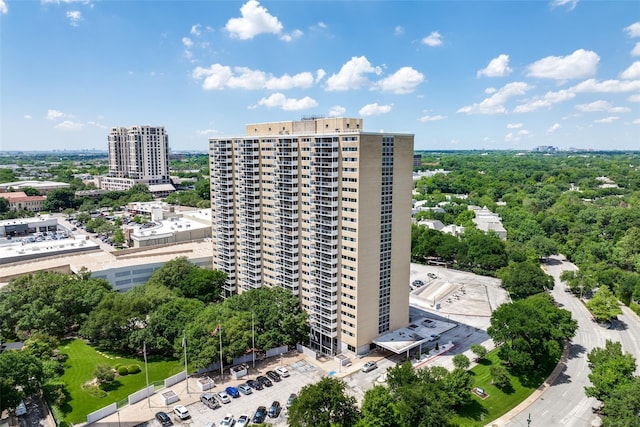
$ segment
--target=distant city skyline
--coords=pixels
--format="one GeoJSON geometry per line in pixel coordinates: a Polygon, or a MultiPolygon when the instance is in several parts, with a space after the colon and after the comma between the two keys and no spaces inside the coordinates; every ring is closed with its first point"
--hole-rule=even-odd
{"type": "Polygon", "coordinates": [[[415,150],[511,149],[528,151],[542,144],[567,149],[640,150],[640,5],[632,1],[377,1],[141,1],[49,0],[32,1],[0,0],[0,151],[61,150],[107,150],[109,127],[138,125],[165,126],[172,151],[207,151],[209,137],[243,135],[245,123],[288,120],[304,116],[363,117],[366,131],[407,132],[415,134],[415,150]]]}

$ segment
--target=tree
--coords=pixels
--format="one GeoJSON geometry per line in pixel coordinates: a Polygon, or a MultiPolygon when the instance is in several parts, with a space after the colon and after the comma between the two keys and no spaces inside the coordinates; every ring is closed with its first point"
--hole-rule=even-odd
{"type": "Polygon", "coordinates": [[[490,366],[490,375],[492,380],[492,384],[501,389],[507,388],[511,385],[510,381],[510,377],[507,370],[505,366],[501,364],[494,364],[490,366]]]}
{"type": "MultiPolygon", "coordinates": [[[[387,373],[387,381],[391,394],[395,399],[399,423],[403,426],[451,426],[450,420],[453,414],[453,408],[457,403],[456,397],[463,399],[464,396],[455,385],[463,383],[464,378],[457,374],[450,378],[446,386],[444,380],[447,375],[447,369],[440,367],[428,367],[415,370],[408,361],[400,365],[390,368],[387,373]]],[[[466,371],[462,373],[469,375],[466,371]]],[[[468,387],[466,392],[468,396],[468,387]]]]}
{"type": "Polygon", "coordinates": [[[8,286],[0,290],[0,312],[4,314],[0,318],[0,329],[3,335],[12,338],[24,338],[36,332],[43,332],[59,338],[75,328],[80,326],[105,294],[112,291],[111,285],[105,280],[92,278],[88,275],[74,275],[43,271],[34,274],[22,275],[12,280],[8,286]]]}
{"type": "Polygon", "coordinates": [[[529,261],[515,263],[514,261],[507,266],[498,270],[497,275],[502,281],[502,285],[509,293],[513,299],[520,299],[543,292],[547,289],[553,289],[554,283],[552,277],[548,275],[537,265],[529,261]]]}
{"type": "Polygon", "coordinates": [[[623,386],[631,380],[636,367],[636,362],[634,357],[629,353],[623,352],[621,343],[607,340],[604,348],[595,348],[586,356],[591,369],[589,376],[592,386],[585,387],[585,395],[595,398],[606,403],[607,399],[612,396],[615,390],[623,386]]]}
{"type": "Polygon", "coordinates": [[[487,331],[490,337],[500,346],[499,356],[517,370],[526,373],[556,363],[562,352],[564,341],[572,337],[577,329],[577,323],[571,316],[569,311],[556,307],[551,296],[543,293],[510,303],[501,305],[492,313],[490,326],[487,331]]]}
{"type": "Polygon", "coordinates": [[[10,205],[9,200],[3,197],[0,197],[0,214],[3,214],[9,211],[10,209],[10,205]]]}
{"type": "Polygon", "coordinates": [[[487,353],[487,349],[483,346],[481,344],[473,343],[475,344],[471,344],[470,348],[473,353],[477,356],[477,360],[481,359],[485,357],[487,353]]]}
{"type": "Polygon", "coordinates": [[[497,234],[493,233],[486,234],[479,231],[464,232],[463,241],[467,245],[466,262],[473,268],[475,267],[490,271],[494,271],[507,265],[507,254],[505,248],[505,243],[501,240],[497,234]]]}
{"type": "Polygon", "coordinates": [[[14,350],[9,350],[0,353],[0,397],[0,412],[18,405],[21,400],[39,391],[43,380],[42,362],[36,357],[26,352],[14,350]]]}
{"type": "Polygon", "coordinates": [[[578,294],[581,296],[588,293],[592,290],[597,286],[597,282],[591,275],[581,271],[566,270],[561,273],[560,279],[565,282],[569,288],[574,294],[578,294]]]}
{"type": "Polygon", "coordinates": [[[591,300],[588,301],[586,305],[596,319],[604,321],[608,321],[618,315],[622,314],[622,310],[616,297],[605,284],[600,286],[600,287],[591,300]]]}
{"type": "Polygon", "coordinates": [[[22,187],[21,190],[22,191],[28,196],[40,196],[40,191],[33,187],[22,187]]]}
{"type": "Polygon", "coordinates": [[[60,189],[56,189],[49,192],[46,199],[44,203],[44,209],[49,211],[56,212],[61,211],[68,208],[75,208],[77,205],[75,198],[75,194],[74,190],[67,188],[60,189]]]}
{"type": "Polygon", "coordinates": [[[366,391],[364,397],[361,410],[361,417],[356,427],[402,427],[398,420],[398,413],[395,404],[395,400],[391,394],[389,388],[384,386],[377,385],[366,391]]]}
{"type": "Polygon", "coordinates": [[[638,425],[640,409],[640,377],[636,376],[613,390],[603,406],[602,413],[604,426],[627,427],[634,427],[638,425]]]}
{"type": "Polygon", "coordinates": [[[292,427],[347,427],[356,425],[359,415],[354,397],[346,395],[344,381],[327,376],[317,383],[308,385],[302,388],[298,396],[289,409],[288,418],[288,424],[292,427]]]}
{"type": "Polygon", "coordinates": [[[226,274],[217,270],[210,270],[202,268],[192,263],[185,257],[179,257],[165,263],[162,267],[155,271],[149,280],[150,284],[160,284],[168,288],[177,290],[179,295],[189,298],[196,298],[206,303],[220,301],[222,298],[222,288],[226,280],[226,274]]]}
{"type": "Polygon", "coordinates": [[[470,361],[468,357],[466,355],[462,354],[458,354],[453,357],[453,364],[456,369],[459,369],[464,370],[468,369],[470,365],[470,361]]]}
{"type": "Polygon", "coordinates": [[[106,364],[98,364],[94,370],[94,374],[99,384],[104,384],[112,382],[115,378],[115,374],[114,370],[110,365],[106,364]]]}

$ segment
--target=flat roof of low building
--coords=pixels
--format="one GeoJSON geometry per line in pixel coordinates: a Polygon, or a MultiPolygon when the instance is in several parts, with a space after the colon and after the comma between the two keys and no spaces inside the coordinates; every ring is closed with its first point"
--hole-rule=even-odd
{"type": "MultiPolygon", "coordinates": [[[[22,262],[3,265],[0,265],[0,283],[7,283],[9,278],[22,274],[27,274],[45,270],[55,270],[61,267],[69,266],[72,271],[79,271],[83,267],[94,273],[111,269],[139,265],[145,262],[149,264],[169,261],[181,256],[185,256],[190,259],[213,256],[213,247],[210,238],[203,241],[190,242],[140,249],[112,253],[104,250],[99,250],[99,246],[94,242],[97,250],[89,252],[74,253],[66,255],[54,256],[22,262]]],[[[49,240],[40,243],[50,244],[49,240]]]]}
{"type": "Polygon", "coordinates": [[[380,336],[372,341],[380,347],[384,348],[398,354],[404,353],[414,348],[431,341],[436,341],[431,335],[438,335],[456,326],[450,323],[421,317],[414,320],[406,327],[401,328],[380,336]]]}

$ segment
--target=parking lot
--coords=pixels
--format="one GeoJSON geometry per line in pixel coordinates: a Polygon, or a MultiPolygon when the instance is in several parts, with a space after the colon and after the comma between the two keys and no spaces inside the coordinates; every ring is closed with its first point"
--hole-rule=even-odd
{"type": "Polygon", "coordinates": [[[327,373],[314,365],[303,360],[299,357],[284,358],[282,365],[278,358],[256,369],[250,369],[249,375],[238,380],[226,378],[224,382],[205,392],[215,394],[229,386],[236,387],[241,384],[279,366],[285,366],[291,375],[278,382],[273,382],[272,387],[265,387],[261,390],[255,390],[249,395],[240,394],[239,398],[232,398],[230,403],[222,404],[216,409],[210,409],[199,401],[201,393],[197,386],[195,378],[189,378],[189,393],[184,388],[184,381],[169,388],[181,397],[179,401],[169,405],[164,405],[161,400],[161,395],[164,389],[152,395],[149,401],[145,400],[122,408],[118,414],[114,414],[95,423],[100,426],[119,427],[145,425],[151,427],[160,427],[160,423],[153,417],[155,413],[161,411],[166,412],[176,426],[184,426],[203,427],[213,421],[217,427],[227,414],[232,414],[236,420],[240,415],[245,414],[252,418],[259,405],[268,408],[275,399],[280,402],[282,409],[278,417],[265,419],[265,425],[282,426],[287,426],[287,416],[286,403],[291,393],[299,393],[300,389],[306,385],[319,381],[327,373]],[[176,405],[185,405],[192,417],[181,421],[172,411],[176,405]]]}

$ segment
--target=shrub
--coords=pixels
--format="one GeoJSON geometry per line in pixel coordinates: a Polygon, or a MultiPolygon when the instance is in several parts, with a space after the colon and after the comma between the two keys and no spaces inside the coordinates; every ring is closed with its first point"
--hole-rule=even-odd
{"type": "Polygon", "coordinates": [[[141,370],[140,366],[136,364],[132,365],[129,365],[127,368],[128,374],[135,374],[140,372],[141,370]]]}
{"type": "Polygon", "coordinates": [[[124,376],[128,375],[128,368],[125,366],[120,366],[117,370],[117,371],[120,376],[124,376]]]}
{"type": "Polygon", "coordinates": [[[107,364],[98,364],[94,370],[94,374],[97,379],[98,383],[103,384],[108,383],[114,380],[115,375],[111,366],[107,364]]]}

